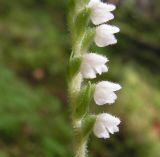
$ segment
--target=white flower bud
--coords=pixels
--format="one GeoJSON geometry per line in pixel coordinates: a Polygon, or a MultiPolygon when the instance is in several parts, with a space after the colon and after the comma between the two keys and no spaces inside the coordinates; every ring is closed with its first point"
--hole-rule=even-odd
{"type": "Polygon", "coordinates": [[[97,46],[102,47],[103,47],[117,43],[117,41],[114,35],[112,34],[118,33],[120,30],[118,27],[105,24],[104,24],[102,25],[101,25],[96,28],[96,32],[95,39],[94,39],[97,46]]]}
{"type": "Polygon", "coordinates": [[[98,73],[99,75],[103,73],[103,72],[107,72],[108,70],[107,66],[104,64],[109,61],[108,60],[106,57],[105,57],[101,55],[94,53],[86,53],[88,54],[84,54],[83,57],[81,65],[81,69],[80,70],[83,77],[83,78],[87,78],[91,79],[96,78],[96,74],[98,73]]]}
{"type": "Polygon", "coordinates": [[[115,10],[116,6],[115,8],[115,5],[109,4],[104,3],[99,0],[90,0],[89,4],[88,5],[89,8],[91,8],[91,19],[93,23],[93,24],[98,25],[106,22],[113,19],[114,17],[115,16],[111,13],[109,12],[115,10]]]}
{"type": "Polygon", "coordinates": [[[113,92],[121,89],[121,86],[118,84],[107,81],[101,81],[103,82],[98,82],[100,83],[96,84],[94,95],[94,100],[97,105],[111,104],[114,103],[117,98],[116,94],[113,92]]]}
{"type": "Polygon", "coordinates": [[[103,138],[105,139],[110,137],[109,133],[113,134],[114,133],[119,131],[118,125],[120,124],[120,119],[111,115],[106,113],[103,113],[98,115],[94,126],[93,131],[96,137],[97,136],[99,138],[103,138]]]}

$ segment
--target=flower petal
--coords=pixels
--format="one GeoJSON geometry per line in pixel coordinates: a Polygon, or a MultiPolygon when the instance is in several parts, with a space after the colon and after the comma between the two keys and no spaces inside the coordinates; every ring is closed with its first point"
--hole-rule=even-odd
{"type": "Polygon", "coordinates": [[[112,13],[105,11],[107,10],[103,10],[100,8],[93,10],[91,15],[91,19],[93,23],[93,24],[98,25],[109,21],[110,20],[114,19],[114,15],[112,13]]]}
{"type": "Polygon", "coordinates": [[[99,73],[97,74],[102,74],[103,72],[107,72],[108,69],[106,65],[104,64],[109,61],[108,60],[106,57],[105,57],[101,55],[94,53],[88,53],[84,55],[83,56],[82,62],[81,64],[81,68],[80,70],[83,77],[84,78],[89,78],[91,79],[96,78],[96,74],[99,73]]]}
{"type": "Polygon", "coordinates": [[[98,0],[90,0],[90,2],[89,2],[87,7],[92,8],[97,6],[97,4],[98,4],[102,1],[98,0]]]}
{"type": "Polygon", "coordinates": [[[94,100],[97,105],[112,104],[114,103],[117,98],[116,94],[113,92],[120,89],[122,87],[118,84],[117,84],[107,81],[102,81],[98,83],[97,82],[94,94],[94,100]]]}
{"type": "Polygon", "coordinates": [[[96,75],[93,69],[90,65],[83,63],[82,62],[81,69],[82,77],[85,78],[90,78],[91,79],[96,78],[96,75]]]}
{"type": "Polygon", "coordinates": [[[95,42],[98,47],[104,47],[110,45],[116,44],[117,42],[117,40],[114,35],[110,34],[104,34],[100,33],[102,34],[96,34],[95,38],[94,39],[95,42]]]}
{"type": "Polygon", "coordinates": [[[121,89],[121,86],[119,84],[107,81],[102,81],[98,83],[97,86],[98,87],[103,88],[101,87],[106,88],[112,91],[116,91],[121,89]]]}
{"type": "Polygon", "coordinates": [[[96,137],[97,136],[99,138],[104,138],[105,139],[110,137],[108,132],[105,127],[101,122],[96,122],[96,124],[94,126],[93,131],[96,137]]]}
{"type": "Polygon", "coordinates": [[[99,138],[109,138],[109,133],[113,134],[114,133],[119,131],[118,124],[119,126],[120,122],[119,118],[118,118],[107,113],[102,113],[98,115],[97,114],[97,118],[93,129],[94,134],[99,138]]]}

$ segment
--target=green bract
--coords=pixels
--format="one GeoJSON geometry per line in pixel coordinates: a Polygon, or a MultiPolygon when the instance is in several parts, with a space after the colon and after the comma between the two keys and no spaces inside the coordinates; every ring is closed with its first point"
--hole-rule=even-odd
{"type": "Polygon", "coordinates": [[[86,28],[86,27],[88,24],[89,23],[91,10],[87,8],[84,9],[78,13],[78,14],[75,19],[74,24],[75,35],[79,36],[79,35],[83,34],[86,28]]]}
{"type": "Polygon", "coordinates": [[[94,89],[94,85],[92,85],[89,81],[88,84],[86,86],[82,88],[78,96],[77,101],[75,113],[75,117],[78,119],[80,119],[85,116],[88,111],[89,106],[93,95],[94,89]]]}
{"type": "Polygon", "coordinates": [[[81,63],[81,57],[71,57],[69,61],[68,68],[68,81],[72,79],[70,78],[72,78],[79,72],[81,63]]]}
{"type": "Polygon", "coordinates": [[[89,47],[93,41],[94,40],[95,32],[95,28],[90,28],[86,29],[86,30],[82,43],[82,50],[81,48],[82,52],[86,52],[89,47]]]}
{"type": "Polygon", "coordinates": [[[92,130],[96,120],[96,116],[94,115],[89,115],[85,118],[84,119],[82,125],[82,135],[84,139],[88,138],[88,137],[92,130]]]}

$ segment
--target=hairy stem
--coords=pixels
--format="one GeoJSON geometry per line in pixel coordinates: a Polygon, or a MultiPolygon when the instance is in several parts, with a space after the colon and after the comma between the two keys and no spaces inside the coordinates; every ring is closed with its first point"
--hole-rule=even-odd
{"type": "Polygon", "coordinates": [[[84,143],[80,143],[80,144],[76,150],[76,156],[74,157],[86,157],[86,155],[87,149],[86,151],[87,145],[87,141],[82,142],[84,143]]]}
{"type": "MultiPolygon", "coordinates": [[[[74,130],[74,151],[75,157],[86,157],[87,139],[89,138],[84,138],[82,134],[82,123],[83,115],[77,119],[76,114],[76,109],[78,102],[77,103],[77,98],[81,90],[82,86],[82,81],[83,81],[80,71],[73,76],[72,75],[68,83],[69,93],[70,103],[72,119],[72,123],[74,130]]],[[[78,34],[77,28],[79,28],[79,23],[84,28],[84,27],[83,21],[78,22],[78,26],[75,19],[79,16],[77,16],[82,8],[84,8],[86,1],[82,0],[70,0],[69,8],[68,25],[70,30],[72,41],[72,52],[71,56],[72,58],[81,57],[84,52],[82,52],[82,47],[84,39],[86,33],[85,29],[83,29],[78,34]]]]}

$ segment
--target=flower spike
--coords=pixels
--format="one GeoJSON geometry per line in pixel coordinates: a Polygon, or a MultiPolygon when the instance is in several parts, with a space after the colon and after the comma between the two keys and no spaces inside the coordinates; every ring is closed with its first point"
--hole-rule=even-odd
{"type": "Polygon", "coordinates": [[[100,75],[103,73],[108,71],[108,67],[106,64],[109,60],[105,56],[98,54],[89,52],[89,48],[93,41],[99,47],[103,47],[117,43],[117,39],[116,39],[114,34],[119,32],[121,30],[117,27],[105,23],[115,18],[112,12],[116,8],[115,5],[104,3],[100,0],[70,0],[70,9],[68,21],[70,29],[72,40],[72,51],[69,62],[68,74],[68,78],[69,96],[70,100],[72,125],[74,129],[75,149],[75,157],[87,157],[87,143],[89,135],[93,131],[95,135],[99,138],[103,138],[105,139],[111,137],[109,135],[119,131],[118,125],[120,124],[119,118],[113,116],[107,113],[101,113],[97,115],[91,113],[90,106],[93,99],[97,105],[111,104],[114,103],[117,98],[116,91],[121,89],[121,85],[107,81],[102,81],[98,83],[92,83],[92,81],[86,79],[92,79],[96,78],[98,74],[100,75]],[[94,25],[90,25],[91,21],[94,25]],[[96,27],[93,26],[96,25],[96,27]]]}

